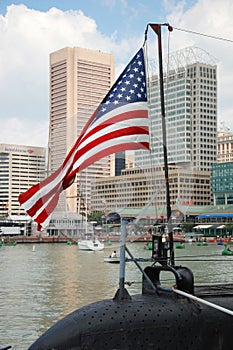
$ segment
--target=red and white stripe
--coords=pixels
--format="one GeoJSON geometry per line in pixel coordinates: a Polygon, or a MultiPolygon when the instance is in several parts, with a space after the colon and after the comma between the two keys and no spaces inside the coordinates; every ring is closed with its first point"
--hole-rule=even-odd
{"type": "Polygon", "coordinates": [[[60,168],[47,178],[24,193],[19,196],[19,201],[22,206],[32,218],[39,226],[39,228],[45,228],[48,224],[52,213],[58,202],[60,193],[72,184],[75,178],[75,174],[79,172],[100,159],[111,154],[126,150],[149,149],[148,107],[146,102],[134,102],[118,107],[95,120],[96,114],[95,112],[84,128],[82,133],[69,153],[60,168]]]}

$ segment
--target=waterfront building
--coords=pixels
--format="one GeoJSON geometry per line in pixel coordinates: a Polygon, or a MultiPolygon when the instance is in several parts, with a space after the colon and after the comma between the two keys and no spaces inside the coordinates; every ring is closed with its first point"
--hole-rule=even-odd
{"type": "Polygon", "coordinates": [[[219,162],[221,163],[217,163],[213,164],[212,168],[211,177],[211,184],[214,202],[214,205],[218,205],[222,204],[229,205],[233,204],[233,180],[232,182],[233,176],[233,162],[223,162],[225,163],[219,162]]]}
{"type": "MultiPolygon", "coordinates": [[[[49,168],[50,172],[54,171],[60,166],[81,132],[84,126],[91,116],[94,111],[111,87],[114,81],[114,59],[112,55],[98,51],[75,47],[67,47],[50,54],[50,115],[49,138],[49,168]]],[[[62,193],[56,211],[80,212],[80,208],[87,209],[90,193],[91,183],[95,177],[101,177],[110,175],[110,157],[107,157],[88,167],[86,171],[77,174],[75,183],[62,193]]]]}
{"type": "Polygon", "coordinates": [[[65,212],[61,213],[56,213],[54,212],[51,217],[51,219],[48,226],[46,230],[47,236],[68,237],[75,240],[76,240],[82,236],[82,235],[85,236],[86,230],[87,228],[89,233],[93,231],[93,225],[89,223],[87,223],[82,215],[75,213],[69,213],[65,212]]]}
{"type": "Polygon", "coordinates": [[[211,185],[213,196],[214,205],[229,205],[233,204],[233,151],[233,133],[226,127],[223,124],[218,132],[217,157],[218,163],[214,163],[212,167],[211,176],[211,185]]]}
{"type": "Polygon", "coordinates": [[[218,131],[218,137],[217,154],[217,158],[218,162],[224,163],[225,162],[233,162],[233,133],[230,131],[226,129],[224,130],[222,130],[218,131]]]}
{"type": "Polygon", "coordinates": [[[8,217],[8,215],[22,215],[26,213],[20,205],[18,201],[18,196],[32,186],[44,179],[46,175],[46,148],[42,147],[8,144],[0,144],[0,217],[8,217]]]}
{"type": "MultiPolygon", "coordinates": [[[[103,206],[107,212],[122,210],[124,208],[139,208],[143,209],[150,201],[152,207],[156,208],[165,206],[166,188],[165,190],[163,167],[157,167],[153,168],[149,167],[139,167],[137,168],[130,168],[122,170],[121,176],[116,176],[98,179],[92,185],[92,195],[91,206],[93,211],[104,211],[103,206]]],[[[210,171],[192,171],[179,167],[170,166],[169,170],[171,207],[179,204],[188,206],[199,205],[210,205],[212,202],[210,187],[210,171]]],[[[154,214],[155,216],[160,213],[154,214]]]]}
{"type": "MultiPolygon", "coordinates": [[[[233,233],[233,205],[203,205],[199,206],[191,205],[191,206],[176,204],[172,209],[171,221],[174,230],[178,227],[189,227],[189,230],[214,236],[224,235],[222,236],[228,235],[233,233]]],[[[166,206],[156,208],[159,215],[155,216],[155,208],[149,207],[146,211],[142,212],[141,208],[119,208],[118,213],[123,217],[140,217],[139,225],[150,225],[161,224],[166,221],[166,206]]]]}

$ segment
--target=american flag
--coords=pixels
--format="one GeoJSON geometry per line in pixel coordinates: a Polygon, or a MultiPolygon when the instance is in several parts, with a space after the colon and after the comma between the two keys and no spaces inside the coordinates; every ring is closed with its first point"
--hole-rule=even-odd
{"type": "Polygon", "coordinates": [[[46,179],[32,187],[24,193],[19,195],[19,202],[26,211],[38,225],[38,230],[45,228],[48,224],[53,211],[58,203],[60,193],[71,185],[74,181],[76,173],[84,169],[98,160],[108,155],[126,150],[149,149],[149,139],[148,116],[147,95],[145,66],[143,49],[141,48],[132,59],[86,124],[80,135],[61,166],[51,175],[46,179]]]}

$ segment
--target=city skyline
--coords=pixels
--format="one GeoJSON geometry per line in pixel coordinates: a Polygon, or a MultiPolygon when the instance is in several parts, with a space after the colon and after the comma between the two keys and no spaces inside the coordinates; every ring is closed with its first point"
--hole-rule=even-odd
{"type": "MultiPolygon", "coordinates": [[[[37,1],[29,0],[15,1],[3,0],[0,5],[0,27],[1,49],[0,60],[1,108],[0,118],[2,132],[0,138],[0,142],[39,146],[46,147],[48,139],[49,111],[49,53],[67,46],[74,47],[81,47],[100,50],[114,55],[116,63],[116,79],[121,70],[142,44],[146,24],[152,22],[162,23],[169,22],[174,28],[171,37],[171,52],[190,46],[196,46],[204,49],[212,56],[216,58],[219,73],[218,80],[218,124],[223,122],[233,130],[232,112],[231,85],[233,74],[231,66],[231,59],[233,52],[233,30],[231,24],[231,15],[233,11],[233,3],[229,0],[219,1],[202,0],[176,1],[171,2],[163,1],[103,1],[87,0],[80,5],[73,1],[37,1]],[[224,38],[229,40],[218,40],[208,37],[185,32],[180,29],[206,34],[213,37],[224,38]],[[200,21],[202,12],[209,13],[205,20],[200,21]]],[[[164,57],[166,54],[167,33],[164,29],[164,57]]],[[[156,48],[156,37],[153,37],[152,43],[156,48]]]]}

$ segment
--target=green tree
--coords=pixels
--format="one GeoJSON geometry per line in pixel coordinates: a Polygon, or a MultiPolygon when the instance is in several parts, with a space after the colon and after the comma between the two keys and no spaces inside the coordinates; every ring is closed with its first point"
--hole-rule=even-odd
{"type": "Polygon", "coordinates": [[[102,218],[103,214],[102,211],[94,211],[96,212],[91,212],[88,216],[88,221],[96,221],[98,225],[102,224],[102,218]]]}

